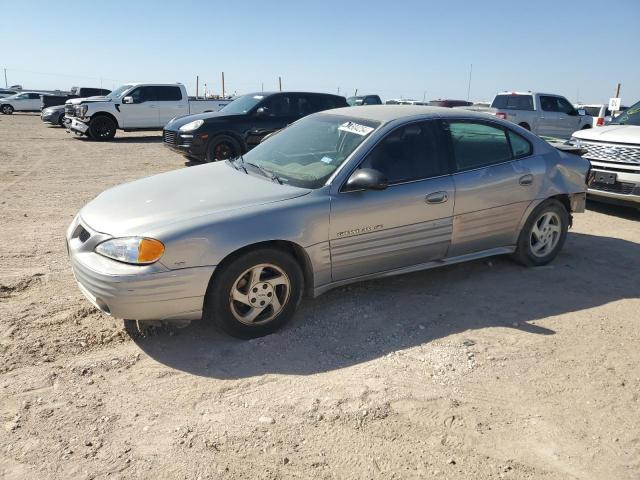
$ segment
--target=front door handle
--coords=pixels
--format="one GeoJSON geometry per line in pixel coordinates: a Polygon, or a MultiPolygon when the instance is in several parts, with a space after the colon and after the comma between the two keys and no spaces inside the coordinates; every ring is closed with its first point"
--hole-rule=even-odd
{"type": "Polygon", "coordinates": [[[438,191],[440,192],[435,192],[430,194],[425,197],[426,203],[433,204],[437,204],[446,202],[448,200],[448,196],[447,192],[443,191],[438,191]]]}
{"type": "Polygon", "coordinates": [[[533,182],[533,175],[529,174],[528,174],[519,178],[519,184],[525,186],[531,185],[533,182]]]}

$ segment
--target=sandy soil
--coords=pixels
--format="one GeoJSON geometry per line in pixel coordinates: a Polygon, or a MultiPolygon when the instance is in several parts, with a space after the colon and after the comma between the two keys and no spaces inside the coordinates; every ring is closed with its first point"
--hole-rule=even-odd
{"type": "Polygon", "coordinates": [[[71,274],[64,245],[64,230],[81,206],[107,187],[151,174],[184,167],[184,159],[161,146],[159,134],[119,134],[113,143],[80,141],[56,127],[46,127],[36,115],[0,116],[0,477],[9,479],[80,478],[226,479],[265,478],[640,479],[640,214],[628,209],[591,205],[585,214],[577,215],[562,255],[550,266],[530,270],[498,258],[350,286],[304,302],[294,321],[280,333],[247,343],[226,337],[200,321],[182,329],[163,328],[146,337],[131,339],[116,321],[96,311],[80,294],[71,274]]]}

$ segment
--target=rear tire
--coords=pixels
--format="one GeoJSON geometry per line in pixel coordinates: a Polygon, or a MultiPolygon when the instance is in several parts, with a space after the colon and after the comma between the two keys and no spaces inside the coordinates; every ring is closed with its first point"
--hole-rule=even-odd
{"type": "Polygon", "coordinates": [[[228,135],[220,135],[213,138],[209,143],[206,154],[206,162],[212,162],[236,158],[242,153],[240,144],[236,139],[228,135]]]}
{"type": "Polygon", "coordinates": [[[99,115],[92,118],[89,124],[89,128],[88,132],[91,138],[98,141],[107,141],[113,139],[116,133],[117,126],[113,120],[109,117],[104,115],[99,115]]]}
{"type": "Polygon", "coordinates": [[[521,123],[518,125],[525,129],[529,131],[531,131],[531,128],[529,124],[525,122],[521,123]]]}
{"type": "Polygon", "coordinates": [[[570,216],[563,204],[557,200],[551,198],[536,207],[527,220],[520,233],[516,250],[512,256],[516,261],[526,266],[540,266],[548,264],[555,258],[564,245],[570,221],[570,216]]]}
{"type": "Polygon", "coordinates": [[[224,265],[214,274],[205,297],[203,318],[230,335],[242,339],[256,338],[275,332],[291,319],[302,296],[304,279],[301,267],[293,257],[284,251],[274,248],[260,248],[240,255],[224,265]]]}
{"type": "Polygon", "coordinates": [[[11,105],[7,104],[5,104],[0,107],[1,114],[9,115],[13,114],[14,110],[14,109],[11,105]]]}

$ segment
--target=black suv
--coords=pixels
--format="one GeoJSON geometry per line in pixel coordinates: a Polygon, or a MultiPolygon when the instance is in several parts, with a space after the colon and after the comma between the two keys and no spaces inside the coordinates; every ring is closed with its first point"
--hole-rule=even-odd
{"type": "Polygon", "coordinates": [[[205,161],[215,161],[234,158],[246,152],[258,144],[267,135],[281,129],[305,116],[319,111],[348,106],[344,97],[329,94],[296,92],[282,92],[268,93],[262,92],[241,96],[219,111],[175,118],[166,125],[163,131],[163,139],[166,146],[181,153],[190,158],[205,161]]]}

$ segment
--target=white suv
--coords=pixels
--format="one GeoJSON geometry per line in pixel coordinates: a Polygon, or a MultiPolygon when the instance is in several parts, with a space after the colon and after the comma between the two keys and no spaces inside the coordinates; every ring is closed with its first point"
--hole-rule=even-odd
{"type": "Polygon", "coordinates": [[[589,159],[592,165],[589,181],[588,195],[594,199],[630,205],[640,208],[640,101],[617,117],[608,125],[593,129],[576,131],[568,143],[585,148],[588,152],[582,156],[589,159]]]}
{"type": "Polygon", "coordinates": [[[0,112],[3,114],[11,114],[15,111],[40,111],[41,107],[41,99],[42,93],[34,92],[22,92],[11,96],[0,99],[0,112]]]}

